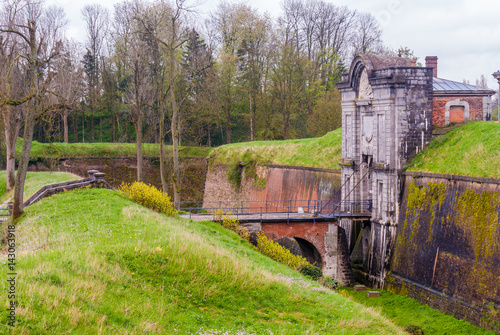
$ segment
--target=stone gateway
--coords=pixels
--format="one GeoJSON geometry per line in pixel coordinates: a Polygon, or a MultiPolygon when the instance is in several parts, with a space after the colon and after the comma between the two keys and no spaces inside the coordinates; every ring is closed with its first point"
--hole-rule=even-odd
{"type": "Polygon", "coordinates": [[[342,201],[349,203],[369,201],[372,205],[372,215],[370,220],[360,221],[349,219],[342,219],[340,225],[347,233],[353,264],[359,264],[358,271],[371,285],[382,286],[389,263],[392,248],[395,241],[396,228],[400,205],[399,195],[402,187],[402,169],[416,154],[427,146],[432,137],[432,113],[433,75],[432,68],[414,67],[410,61],[404,58],[372,55],[360,55],[354,59],[349,72],[337,86],[342,95],[343,161],[341,165],[342,171],[342,201]]]}

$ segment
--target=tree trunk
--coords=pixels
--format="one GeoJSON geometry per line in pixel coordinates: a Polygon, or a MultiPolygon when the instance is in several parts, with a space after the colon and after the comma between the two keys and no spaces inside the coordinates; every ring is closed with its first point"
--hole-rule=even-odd
{"type": "Polygon", "coordinates": [[[174,73],[175,57],[174,53],[173,44],[175,40],[176,35],[175,30],[175,21],[172,25],[173,29],[173,35],[174,39],[171,41],[170,60],[170,95],[172,110],[172,116],[171,127],[172,139],[173,161],[173,188],[174,204],[174,208],[178,210],[180,209],[180,180],[179,157],[178,155],[179,145],[180,128],[178,110],[175,96],[174,81],[174,73]]]}
{"type": "Polygon", "coordinates": [[[136,143],[137,165],[137,180],[138,182],[142,182],[143,169],[143,161],[142,140],[142,118],[140,114],[138,114],[138,116],[136,124],[136,143]]]}
{"type": "Polygon", "coordinates": [[[85,112],[82,112],[82,143],[85,143],[85,112]]]}
{"type": "Polygon", "coordinates": [[[68,125],[68,112],[69,112],[66,108],[63,113],[63,120],[64,138],[64,143],[68,143],[69,142],[68,125]]]}
{"type": "Polygon", "coordinates": [[[14,191],[13,216],[15,218],[19,217],[23,212],[24,207],[23,205],[24,187],[29,161],[34,130],[35,122],[33,112],[28,109],[26,113],[26,119],[24,127],[24,132],[22,150],[19,162],[18,171],[16,175],[14,191]]]}
{"type": "Polygon", "coordinates": [[[112,120],[111,118],[112,124],[112,142],[115,143],[116,143],[116,126],[115,122],[116,116],[114,112],[112,115],[112,120]]]}
{"type": "Polygon", "coordinates": [[[14,188],[15,182],[15,144],[22,124],[20,119],[16,119],[13,115],[9,114],[12,112],[10,106],[4,106],[3,117],[3,122],[5,138],[6,152],[6,191],[9,191],[14,188]]]}
{"type": "Polygon", "coordinates": [[[159,126],[159,133],[160,155],[160,176],[162,185],[162,189],[163,193],[167,193],[167,182],[165,176],[165,163],[164,142],[164,138],[163,134],[164,130],[163,128],[164,124],[164,119],[163,106],[161,98],[162,94],[160,95],[159,106],[160,119],[159,126]]]}
{"type": "Polygon", "coordinates": [[[252,97],[250,93],[249,95],[249,99],[250,117],[250,140],[253,141],[254,141],[254,126],[253,124],[254,120],[254,116],[252,102],[252,97]]]}
{"type": "Polygon", "coordinates": [[[103,123],[102,114],[100,117],[99,123],[100,122],[100,141],[102,144],[103,140],[102,130],[103,128],[103,123]]]}
{"type": "Polygon", "coordinates": [[[135,121],[136,139],[137,165],[137,181],[142,182],[143,153],[142,150],[142,114],[140,105],[139,86],[139,69],[138,62],[136,59],[135,63],[134,76],[134,83],[135,103],[136,123],[135,121]]]}
{"type": "Polygon", "coordinates": [[[178,117],[178,112],[173,88],[170,89],[170,94],[173,113],[172,116],[171,128],[172,136],[173,163],[174,170],[173,173],[173,187],[174,205],[175,209],[180,210],[180,181],[179,158],[178,154],[179,140],[178,117]]]}
{"type": "Polygon", "coordinates": [[[209,125],[208,130],[208,147],[211,147],[211,130],[209,125]]]}
{"type": "Polygon", "coordinates": [[[94,110],[93,101],[91,100],[92,101],[91,104],[90,109],[91,107],[91,125],[90,123],[91,131],[91,142],[93,143],[95,142],[95,138],[94,121],[94,110]]]}
{"type": "Polygon", "coordinates": [[[74,136],[73,143],[78,143],[78,116],[76,112],[74,113],[73,114],[73,128],[74,136]]]}

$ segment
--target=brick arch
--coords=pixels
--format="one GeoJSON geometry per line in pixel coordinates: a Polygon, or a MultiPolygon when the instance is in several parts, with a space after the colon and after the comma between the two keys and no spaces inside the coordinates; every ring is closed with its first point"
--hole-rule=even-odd
{"type": "Polygon", "coordinates": [[[449,101],[448,101],[445,106],[445,125],[449,124],[450,122],[450,108],[453,107],[464,107],[463,123],[469,121],[470,111],[470,107],[468,102],[466,101],[462,101],[458,99],[455,100],[449,101]]]}
{"type": "Polygon", "coordinates": [[[326,254],[325,237],[325,233],[328,232],[328,223],[317,223],[313,225],[309,223],[283,223],[262,224],[262,232],[270,239],[277,241],[284,238],[299,238],[311,244],[317,251],[321,257],[322,267],[323,269],[325,267],[326,263],[324,255],[326,254]]]}

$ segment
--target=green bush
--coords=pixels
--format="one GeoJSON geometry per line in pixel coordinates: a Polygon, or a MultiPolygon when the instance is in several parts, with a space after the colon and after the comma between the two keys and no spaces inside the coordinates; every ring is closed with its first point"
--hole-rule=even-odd
{"type": "Polygon", "coordinates": [[[268,239],[265,234],[261,231],[257,236],[257,249],[263,254],[278,262],[286,265],[290,267],[295,269],[306,265],[312,266],[304,257],[297,255],[292,254],[290,251],[276,242],[268,239]]]}
{"type": "Polygon", "coordinates": [[[340,282],[330,276],[322,276],[318,281],[319,284],[323,286],[332,290],[333,290],[337,289],[340,285],[340,282]]]}
{"type": "Polygon", "coordinates": [[[155,187],[141,182],[135,182],[131,184],[126,183],[122,183],[119,189],[119,191],[131,200],[143,206],[151,209],[158,212],[166,214],[172,216],[178,214],[174,209],[173,204],[169,195],[159,190],[155,187]]]}
{"type": "Polygon", "coordinates": [[[323,276],[321,268],[318,267],[308,263],[300,266],[299,270],[303,275],[311,277],[313,280],[317,280],[321,278],[323,276]]]}
{"type": "Polygon", "coordinates": [[[221,209],[217,210],[213,213],[214,222],[218,223],[225,228],[231,230],[235,232],[242,238],[248,241],[250,236],[246,229],[243,227],[241,227],[239,221],[234,217],[229,214],[225,214],[221,209]]]}

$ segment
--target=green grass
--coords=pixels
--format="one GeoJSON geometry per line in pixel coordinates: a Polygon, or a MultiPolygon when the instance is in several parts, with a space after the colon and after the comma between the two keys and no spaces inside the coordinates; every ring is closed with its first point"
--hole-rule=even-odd
{"type": "Polygon", "coordinates": [[[406,296],[396,295],[384,290],[376,290],[381,292],[381,297],[377,297],[367,298],[366,291],[356,292],[351,288],[340,288],[339,293],[379,312],[402,328],[409,325],[415,325],[421,327],[425,334],[440,335],[471,334],[497,334],[493,331],[487,331],[464,321],[458,320],[451,316],[442,313],[425,305],[421,304],[417,301],[406,296]]]}
{"type": "Polygon", "coordinates": [[[294,140],[274,141],[260,141],[239,143],[224,145],[215,149],[211,152],[210,156],[215,164],[226,164],[229,162],[245,160],[245,156],[250,158],[259,165],[277,164],[323,168],[336,169],[340,169],[339,163],[342,158],[342,131],[340,128],[319,138],[314,138],[294,140]]]}
{"type": "MultiPolygon", "coordinates": [[[[24,191],[24,200],[28,199],[42,187],[49,184],[57,183],[74,180],[81,179],[79,176],[72,174],[64,172],[28,172],[26,177],[24,191]]],[[[12,197],[14,193],[14,189],[6,193],[6,171],[0,171],[0,202],[3,202],[12,197]]]]}
{"type": "MultiPolygon", "coordinates": [[[[3,307],[0,313],[0,333],[26,334],[307,334],[403,334],[401,330],[373,309],[364,307],[336,293],[323,289],[294,271],[256,252],[250,245],[235,234],[213,223],[200,223],[167,217],[144,208],[125,199],[114,191],[99,189],[84,189],[62,193],[45,199],[27,208],[16,229],[17,247],[16,269],[18,276],[16,291],[19,306],[17,310],[18,325],[13,329],[6,326],[7,311],[3,307]]],[[[7,266],[1,266],[0,278],[6,278],[7,266]]],[[[6,280],[1,280],[0,290],[6,293],[6,280]]],[[[9,302],[4,298],[4,306],[9,302]]]]}
{"type": "Polygon", "coordinates": [[[417,155],[407,167],[408,171],[454,174],[468,176],[492,178],[499,178],[500,174],[500,123],[492,122],[472,122],[452,130],[446,134],[433,140],[425,150],[417,155]]]}
{"type": "MultiPolygon", "coordinates": [[[[32,147],[30,158],[33,162],[39,159],[53,158],[76,157],[115,157],[136,156],[136,147],[135,143],[41,143],[34,141],[32,147]]],[[[207,157],[212,148],[204,147],[179,147],[179,157],[207,157]]],[[[159,144],[143,144],[143,155],[147,157],[159,157],[159,144]]],[[[21,152],[22,139],[19,139],[16,144],[16,155],[19,156],[21,152]]],[[[166,153],[170,153],[172,150],[171,146],[165,146],[166,153]]]]}
{"type": "Polygon", "coordinates": [[[6,192],[6,172],[4,171],[0,171],[0,202],[2,202],[5,200],[2,200],[6,192]]]}

